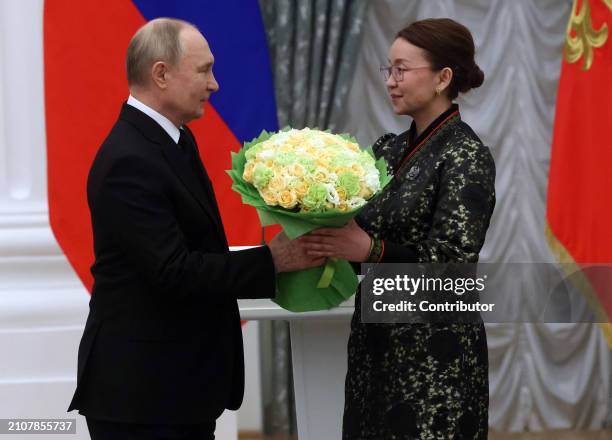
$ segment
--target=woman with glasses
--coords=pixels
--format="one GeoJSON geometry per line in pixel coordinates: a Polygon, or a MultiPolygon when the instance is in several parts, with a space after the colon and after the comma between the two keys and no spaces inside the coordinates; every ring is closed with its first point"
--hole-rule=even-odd
{"type": "MultiPolygon", "coordinates": [[[[474,132],[461,118],[458,106],[452,102],[457,96],[481,85],[485,76],[474,60],[475,47],[469,29],[451,19],[428,19],[415,22],[398,32],[388,52],[389,64],[381,68],[394,113],[413,117],[409,129],[399,135],[387,134],[378,139],[373,147],[376,156],[385,158],[394,178],[381,194],[367,205],[353,221],[343,228],[322,228],[301,239],[311,255],[342,258],[354,262],[395,263],[472,263],[478,260],[495,203],[495,165],[489,150],[474,132]]],[[[435,323],[403,324],[365,324],[361,322],[361,299],[358,291],[348,347],[348,371],[346,379],[343,440],[424,439],[486,439],[488,428],[488,364],[486,334],[483,324],[435,323]]]]}

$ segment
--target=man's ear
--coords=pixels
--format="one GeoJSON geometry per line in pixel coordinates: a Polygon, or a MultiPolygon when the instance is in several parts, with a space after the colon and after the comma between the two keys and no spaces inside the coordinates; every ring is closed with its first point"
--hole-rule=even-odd
{"type": "Polygon", "coordinates": [[[158,87],[162,89],[166,89],[168,85],[167,84],[168,65],[164,61],[155,62],[151,68],[151,76],[153,81],[158,87]]]}

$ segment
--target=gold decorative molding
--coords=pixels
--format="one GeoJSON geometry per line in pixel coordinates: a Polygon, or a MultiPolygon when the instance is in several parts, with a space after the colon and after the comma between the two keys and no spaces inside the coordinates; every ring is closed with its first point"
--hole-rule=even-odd
{"type": "MultiPolygon", "coordinates": [[[[593,61],[593,48],[598,48],[603,46],[607,40],[608,36],[608,30],[607,23],[603,23],[599,30],[594,30],[591,18],[591,12],[589,0],[582,0],[580,11],[577,12],[578,0],[573,0],[572,12],[568,24],[566,32],[565,55],[566,61],[571,64],[578,62],[584,56],[584,61],[582,67],[582,71],[587,71],[591,68],[593,61]],[[576,33],[572,37],[572,31],[576,33]]],[[[601,0],[611,9],[612,9],[612,0],[601,0]]]]}

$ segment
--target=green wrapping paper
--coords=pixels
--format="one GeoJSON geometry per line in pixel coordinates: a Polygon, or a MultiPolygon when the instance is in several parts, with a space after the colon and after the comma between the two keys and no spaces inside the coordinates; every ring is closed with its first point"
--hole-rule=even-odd
{"type": "MultiPolygon", "coordinates": [[[[344,260],[329,259],[324,266],[298,271],[278,274],[276,292],[274,302],[285,309],[294,312],[316,311],[330,309],[339,305],[354,294],[358,285],[358,279],[350,264],[344,260]]],[[[340,227],[346,225],[363,207],[349,211],[305,212],[292,211],[281,207],[267,205],[255,187],[242,178],[246,161],[245,153],[253,146],[266,140],[275,133],[262,132],[259,137],[245,144],[239,152],[232,152],[232,169],[227,171],[233,181],[232,189],[241,195],[243,203],[253,206],[257,210],[262,226],[280,224],[288,238],[292,240],[313,230],[322,227],[340,227]]],[[[374,163],[379,171],[381,191],[392,179],[387,173],[386,162],[381,158],[374,163]]],[[[340,135],[346,139],[357,142],[347,135],[340,135]]],[[[366,150],[373,157],[371,148],[366,150]]]]}

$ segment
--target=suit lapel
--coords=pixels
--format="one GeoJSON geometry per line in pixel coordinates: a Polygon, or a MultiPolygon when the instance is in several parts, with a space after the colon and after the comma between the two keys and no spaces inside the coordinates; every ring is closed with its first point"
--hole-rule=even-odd
{"type": "Polygon", "coordinates": [[[148,116],[139,110],[125,103],[120,114],[120,118],[136,126],[143,135],[151,141],[161,146],[163,154],[170,167],[204,211],[210,218],[220,238],[227,246],[227,241],[220,216],[211,186],[210,189],[204,187],[205,183],[200,181],[176,144],[163,128],[148,116]],[[206,196],[209,191],[210,197],[206,196]]]}
{"type": "Polygon", "coordinates": [[[176,145],[166,145],[163,150],[163,154],[174,172],[183,183],[186,188],[199,203],[202,208],[208,215],[216,227],[218,234],[226,241],[225,235],[220,216],[212,188],[204,188],[205,182],[200,181],[189,164],[185,159],[183,154],[176,145]]]}

